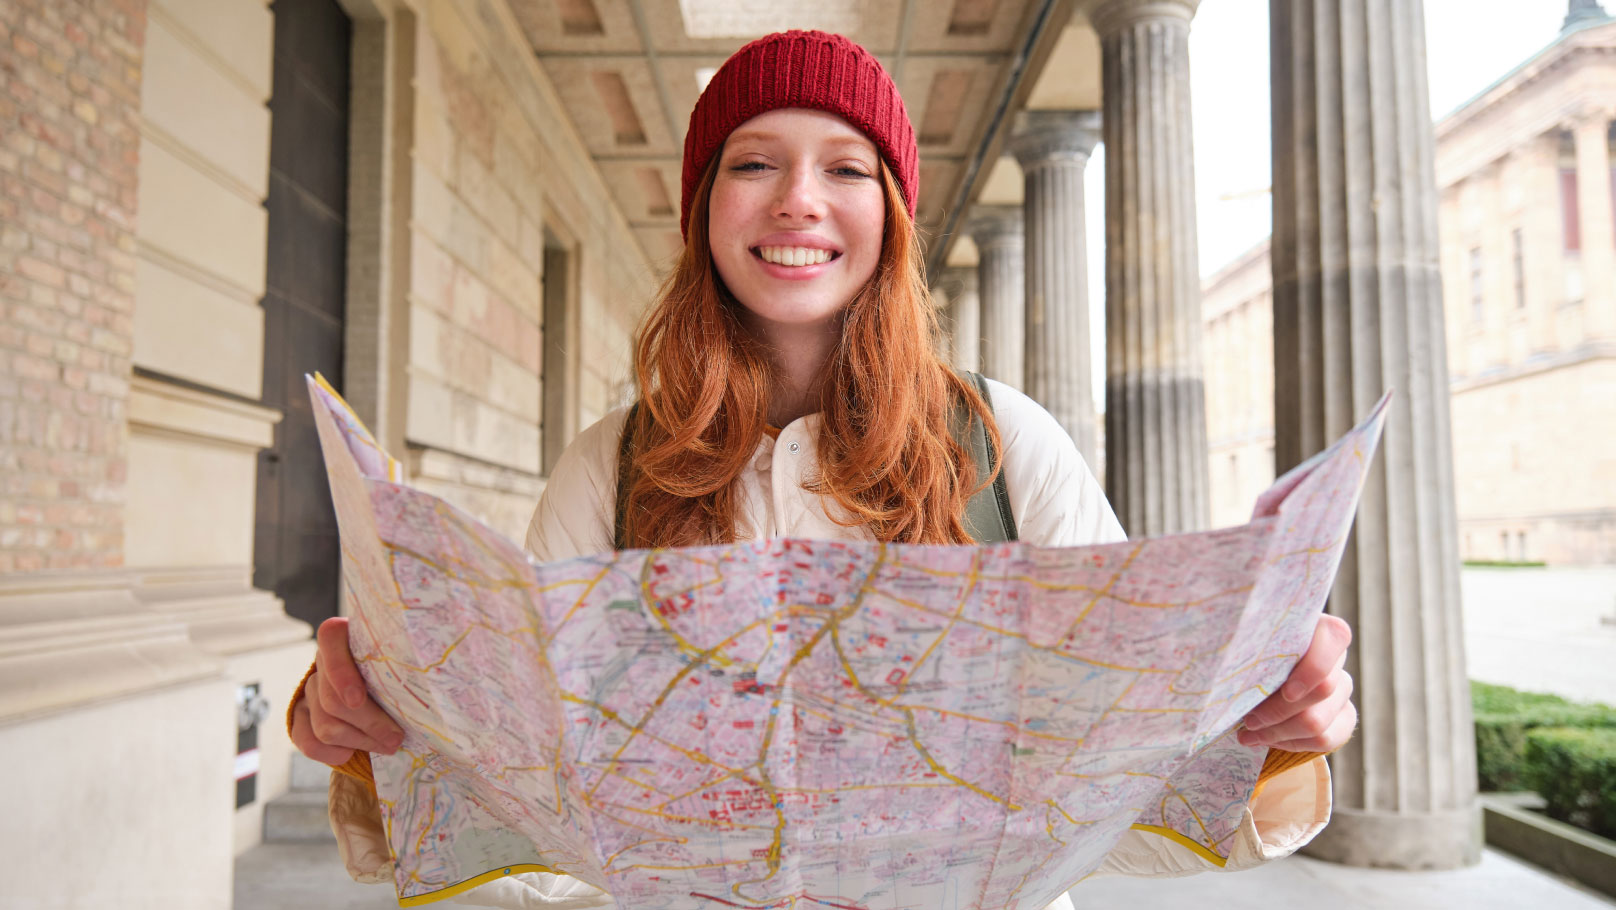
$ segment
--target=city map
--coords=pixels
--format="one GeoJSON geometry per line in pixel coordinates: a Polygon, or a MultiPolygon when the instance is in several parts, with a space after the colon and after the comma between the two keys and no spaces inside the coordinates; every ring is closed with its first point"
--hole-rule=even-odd
{"type": "Polygon", "coordinates": [[[330,387],[309,381],[340,527],[352,649],[372,694],[407,731],[401,750],[372,759],[401,905],[435,902],[500,876],[536,871],[570,875],[607,891],[623,910],[705,907],[1042,908],[1095,869],[1129,827],[1171,838],[1221,866],[1253,790],[1266,750],[1236,742],[1237,722],[1284,679],[1307,646],[1332,583],[1388,403],[1383,399],[1364,423],[1282,478],[1258,500],[1252,521],[1236,528],[1083,547],[893,545],[776,539],[698,548],[623,551],[534,566],[518,546],[442,500],[402,484],[402,472],[330,387]]]}

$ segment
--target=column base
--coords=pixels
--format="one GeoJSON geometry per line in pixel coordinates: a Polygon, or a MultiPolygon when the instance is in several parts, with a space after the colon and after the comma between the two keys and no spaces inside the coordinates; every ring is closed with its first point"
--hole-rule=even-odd
{"type": "Polygon", "coordinates": [[[1336,808],[1329,823],[1319,835],[1300,852],[1311,857],[1350,866],[1406,869],[1450,869],[1479,863],[1482,843],[1482,821],[1478,802],[1473,802],[1466,808],[1435,813],[1395,813],[1336,808]]]}

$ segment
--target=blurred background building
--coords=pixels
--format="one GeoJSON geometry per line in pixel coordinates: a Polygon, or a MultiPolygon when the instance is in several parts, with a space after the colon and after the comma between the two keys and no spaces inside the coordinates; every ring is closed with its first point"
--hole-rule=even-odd
{"type": "MultiPolygon", "coordinates": [[[[1555,40],[1435,124],[1441,263],[1451,395],[1454,466],[1461,555],[1466,560],[1588,566],[1616,564],[1616,448],[1608,429],[1616,426],[1616,160],[1616,21],[1587,6],[1569,16],[1555,40]]],[[[1206,279],[1203,294],[1213,524],[1245,522],[1254,498],[1273,481],[1273,305],[1267,241],[1206,279]]]]}

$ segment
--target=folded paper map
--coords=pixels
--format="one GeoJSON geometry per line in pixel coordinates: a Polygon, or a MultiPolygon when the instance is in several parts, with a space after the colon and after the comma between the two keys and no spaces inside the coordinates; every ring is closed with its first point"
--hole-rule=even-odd
{"type": "Polygon", "coordinates": [[[609,892],[620,908],[1043,908],[1095,868],[1130,826],[1174,840],[1221,865],[1252,792],[1266,750],[1239,745],[1233,731],[1243,716],[1283,681],[1307,646],[1335,574],[1387,403],[1330,448],[1285,476],[1258,500],[1252,522],[1230,529],[1085,547],[895,545],[779,539],[695,548],[614,552],[535,566],[515,544],[444,501],[400,483],[402,472],[328,385],[309,381],[340,527],[351,646],[372,694],[408,732],[400,752],[372,760],[402,905],[429,903],[506,874],[540,871],[573,876],[609,892]]]}

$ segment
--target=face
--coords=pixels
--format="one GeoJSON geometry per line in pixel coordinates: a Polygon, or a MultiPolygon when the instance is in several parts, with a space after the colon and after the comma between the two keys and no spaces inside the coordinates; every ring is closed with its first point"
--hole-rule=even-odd
{"type": "Polygon", "coordinates": [[[814,110],[791,108],[762,113],[733,131],[722,149],[709,203],[709,238],[713,260],[726,286],[747,311],[749,322],[766,336],[829,326],[867,283],[880,261],[885,212],[877,149],[864,134],[836,115],[814,110]]]}

